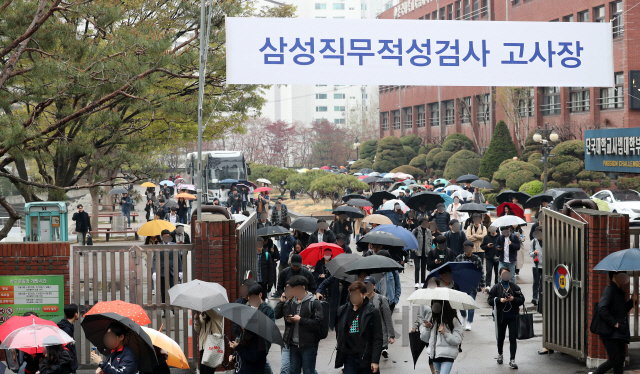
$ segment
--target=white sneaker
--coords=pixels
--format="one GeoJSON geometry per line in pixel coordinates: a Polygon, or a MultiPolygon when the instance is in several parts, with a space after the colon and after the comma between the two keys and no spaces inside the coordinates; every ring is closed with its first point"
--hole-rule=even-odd
{"type": "Polygon", "coordinates": [[[467,322],[465,326],[465,331],[471,331],[472,329],[471,323],[467,322]]]}
{"type": "Polygon", "coordinates": [[[416,283],[415,286],[415,288],[416,290],[421,287],[420,283],[416,283]]]}
{"type": "Polygon", "coordinates": [[[463,328],[464,327],[467,325],[467,317],[463,317],[462,320],[461,324],[463,328]]]}

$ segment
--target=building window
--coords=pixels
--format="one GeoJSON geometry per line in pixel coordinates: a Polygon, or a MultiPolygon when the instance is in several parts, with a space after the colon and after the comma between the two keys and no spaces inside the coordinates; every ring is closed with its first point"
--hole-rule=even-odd
{"type": "Polygon", "coordinates": [[[333,3],[333,9],[336,10],[344,10],[345,8],[345,4],[343,3],[333,3]]]}
{"type": "Polygon", "coordinates": [[[476,95],[476,99],[478,103],[478,109],[477,118],[479,122],[488,122],[490,119],[491,109],[491,105],[490,94],[476,95]]]}
{"type": "Polygon", "coordinates": [[[611,3],[611,11],[613,34],[613,38],[622,36],[624,31],[623,12],[623,5],[621,0],[611,3]]]}
{"type": "Polygon", "coordinates": [[[464,19],[467,20],[469,19],[470,13],[470,0],[463,0],[464,2],[464,19]]]}
{"type": "Polygon", "coordinates": [[[315,5],[315,9],[318,10],[322,10],[326,9],[326,4],[322,3],[316,3],[315,5]]]}
{"type": "Polygon", "coordinates": [[[328,107],[326,106],[316,106],[316,112],[326,112],[328,111],[328,107]]]}
{"type": "Polygon", "coordinates": [[[559,22],[559,19],[554,19],[550,21],[548,22],[559,22]]]}
{"type": "Polygon", "coordinates": [[[382,117],[381,126],[383,131],[385,131],[389,130],[389,112],[384,112],[383,114],[382,112],[382,117]]]}
{"type": "Polygon", "coordinates": [[[459,103],[460,107],[461,121],[463,123],[468,123],[470,122],[471,110],[471,97],[465,97],[467,98],[462,98],[459,103]]]}
{"type": "Polygon", "coordinates": [[[367,10],[367,4],[361,4],[361,10],[367,10]]]}
{"type": "Polygon", "coordinates": [[[437,20],[438,18],[437,11],[433,11],[432,14],[432,18],[433,20],[437,20]]]}
{"type": "Polygon", "coordinates": [[[327,94],[316,94],[316,99],[327,99],[327,94]]]}
{"type": "Polygon", "coordinates": [[[433,104],[429,104],[430,124],[432,126],[439,126],[440,122],[439,103],[431,103],[433,104]]]}
{"type": "Polygon", "coordinates": [[[439,14],[440,20],[446,20],[446,18],[445,7],[441,7],[443,8],[440,8],[439,14]]]}
{"type": "Polygon", "coordinates": [[[328,85],[321,85],[317,84],[316,87],[325,87],[328,85]]]}
{"type": "Polygon", "coordinates": [[[544,87],[543,90],[543,104],[541,107],[543,116],[548,115],[560,114],[560,110],[561,106],[560,101],[560,87],[544,87]]]}
{"type": "Polygon", "coordinates": [[[604,110],[605,109],[620,109],[624,107],[624,76],[622,72],[618,73],[615,73],[615,86],[611,88],[600,88],[600,108],[604,110]]]}
{"type": "Polygon", "coordinates": [[[484,18],[488,16],[488,0],[483,0],[481,1],[480,18],[484,18]]]}
{"type": "Polygon", "coordinates": [[[480,11],[479,6],[479,0],[473,0],[473,19],[476,20],[478,19],[479,11],[480,11]]]}
{"type": "Polygon", "coordinates": [[[449,20],[453,20],[453,4],[449,4],[448,6],[447,4],[447,19],[449,20]]]}
{"type": "Polygon", "coordinates": [[[443,101],[443,105],[445,110],[444,117],[444,121],[445,125],[455,124],[455,107],[454,100],[449,100],[447,101],[443,101]]]}
{"type": "Polygon", "coordinates": [[[511,3],[512,1],[512,6],[516,6],[520,5],[520,0],[512,0],[511,3]]]}
{"type": "Polygon", "coordinates": [[[589,11],[587,10],[583,11],[578,13],[578,22],[589,22],[589,11]]]}
{"type": "Polygon", "coordinates": [[[529,117],[534,117],[535,112],[534,101],[534,88],[524,88],[528,91],[523,92],[520,100],[519,101],[519,113],[520,117],[524,118],[529,117]]]}
{"type": "Polygon", "coordinates": [[[334,92],[334,99],[345,99],[345,94],[335,94],[334,92]]]}
{"type": "Polygon", "coordinates": [[[321,123],[327,120],[326,118],[317,118],[319,119],[315,119],[316,124],[317,123],[321,123]]]}
{"type": "Polygon", "coordinates": [[[574,22],[574,16],[572,13],[571,15],[565,16],[563,17],[562,21],[565,22],[574,22]]]}
{"type": "Polygon", "coordinates": [[[338,111],[343,112],[345,111],[345,106],[334,106],[334,111],[338,111]]]}
{"type": "Polygon", "coordinates": [[[368,99],[368,94],[367,93],[363,93],[362,95],[362,99],[368,99]]]}
{"type": "Polygon", "coordinates": [[[393,111],[393,129],[395,130],[399,130],[401,125],[400,112],[400,110],[395,110],[397,111],[393,111]]]}
{"type": "Polygon", "coordinates": [[[586,112],[590,111],[590,91],[588,87],[571,87],[570,96],[570,100],[569,107],[571,112],[586,112]]]}
{"type": "Polygon", "coordinates": [[[421,105],[417,107],[417,127],[420,128],[424,128],[426,124],[425,109],[425,105],[421,105]]]}
{"type": "Polygon", "coordinates": [[[413,126],[412,112],[412,108],[410,106],[409,108],[405,108],[403,109],[404,113],[404,127],[407,128],[412,128],[413,126]]]}
{"type": "Polygon", "coordinates": [[[334,119],[334,124],[345,124],[345,119],[334,119]]]}
{"type": "Polygon", "coordinates": [[[455,2],[455,19],[458,20],[461,18],[461,1],[459,0],[455,2]]]}
{"type": "Polygon", "coordinates": [[[593,8],[594,12],[594,22],[604,23],[605,21],[605,9],[604,5],[599,7],[593,8]]]}
{"type": "Polygon", "coordinates": [[[428,14],[424,16],[425,21],[426,20],[430,20],[431,18],[431,16],[432,15],[428,14]]]}

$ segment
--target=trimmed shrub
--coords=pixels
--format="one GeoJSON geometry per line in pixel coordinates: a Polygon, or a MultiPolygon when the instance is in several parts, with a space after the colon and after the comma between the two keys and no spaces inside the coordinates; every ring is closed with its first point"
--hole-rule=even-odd
{"type": "Polygon", "coordinates": [[[577,179],[580,181],[593,181],[603,179],[605,175],[601,172],[595,171],[590,171],[584,170],[577,174],[577,179]]]}
{"type": "Polygon", "coordinates": [[[494,179],[490,182],[492,185],[494,191],[499,192],[500,188],[500,182],[499,182],[494,179]]]}
{"type": "Polygon", "coordinates": [[[568,183],[567,185],[566,183],[566,188],[579,188],[580,186],[576,183],[568,183]]]}
{"type": "Polygon", "coordinates": [[[360,147],[359,154],[360,159],[367,159],[371,162],[373,162],[375,156],[377,151],[377,145],[378,141],[373,139],[372,140],[368,140],[363,142],[360,147]]]}
{"type": "Polygon", "coordinates": [[[518,191],[522,185],[535,179],[535,175],[531,171],[527,170],[523,170],[516,173],[513,173],[509,175],[505,182],[506,187],[511,190],[518,191]]]}
{"type": "MultiPolygon", "coordinates": [[[[521,161],[516,161],[512,160],[509,162],[507,162],[502,165],[497,172],[494,173],[494,179],[498,181],[501,185],[505,185],[506,180],[513,174],[517,174],[524,171],[530,171],[535,178],[540,177],[541,171],[536,167],[529,163],[521,161]]],[[[530,180],[526,180],[522,183],[528,182],[530,180]]]]}
{"type": "Polygon", "coordinates": [[[434,159],[435,156],[442,151],[442,148],[435,148],[428,152],[426,159],[425,160],[426,167],[432,169],[436,168],[436,165],[434,159]]]}
{"type": "Polygon", "coordinates": [[[562,155],[571,156],[575,157],[583,161],[585,156],[584,142],[581,140],[571,140],[570,141],[566,141],[560,143],[554,147],[551,153],[556,154],[556,158],[562,155]]]}
{"type": "Polygon", "coordinates": [[[527,159],[527,162],[535,166],[540,170],[542,171],[544,168],[544,164],[541,160],[542,155],[541,154],[537,152],[532,152],[527,159]]]}
{"type": "Polygon", "coordinates": [[[420,169],[417,168],[409,165],[402,165],[390,171],[390,172],[394,173],[398,173],[399,172],[408,174],[413,176],[415,180],[421,179],[425,177],[426,173],[420,169]]]}
{"type": "Polygon", "coordinates": [[[418,152],[418,154],[428,154],[432,149],[437,148],[436,144],[432,143],[428,143],[422,146],[421,146],[418,152]]]}
{"type": "Polygon", "coordinates": [[[387,136],[379,141],[376,154],[375,161],[373,165],[373,169],[379,172],[383,172],[391,170],[399,166],[407,164],[408,161],[405,155],[404,149],[399,139],[394,136],[387,136]]]}
{"type": "Polygon", "coordinates": [[[528,182],[521,185],[519,189],[520,192],[524,192],[532,196],[535,195],[539,194],[543,192],[543,183],[537,180],[533,180],[528,182]]]}
{"type": "Polygon", "coordinates": [[[547,189],[553,189],[562,187],[561,184],[555,181],[548,181],[547,184],[547,189]]]}
{"type": "Polygon", "coordinates": [[[434,175],[436,179],[438,178],[442,178],[444,174],[444,171],[440,169],[436,169],[435,171],[434,169],[434,175]]]}
{"type": "Polygon", "coordinates": [[[578,183],[579,187],[584,190],[590,195],[594,194],[596,189],[600,187],[602,185],[598,182],[596,182],[585,180],[579,180],[578,183]]]}
{"type": "Polygon", "coordinates": [[[488,148],[482,157],[478,176],[481,177],[492,178],[494,173],[498,170],[502,162],[517,156],[517,150],[506,125],[504,121],[500,121],[496,126],[495,130],[488,148]]]}
{"type": "Polygon", "coordinates": [[[638,177],[630,178],[624,177],[620,177],[616,182],[616,186],[618,189],[625,190],[630,189],[637,190],[640,185],[640,178],[638,177]]]}
{"type": "Polygon", "coordinates": [[[443,143],[443,147],[447,141],[453,140],[457,140],[461,141],[465,143],[464,149],[470,150],[472,151],[476,151],[475,146],[472,140],[463,134],[459,133],[452,133],[446,137],[443,143]]]}
{"type": "Polygon", "coordinates": [[[403,147],[405,154],[405,158],[406,156],[407,160],[412,160],[415,156],[416,158],[417,154],[413,149],[412,147],[408,146],[403,146],[403,147]]]}
{"type": "Polygon", "coordinates": [[[497,197],[498,193],[490,193],[488,194],[484,194],[485,200],[490,204],[497,206],[499,205],[497,201],[497,197]]]}
{"type": "Polygon", "coordinates": [[[437,153],[433,159],[434,161],[434,168],[441,169],[439,170],[444,170],[448,161],[454,154],[453,152],[446,151],[442,151],[438,153],[437,153]]]}
{"type": "Polygon", "coordinates": [[[353,163],[350,167],[350,172],[355,173],[364,168],[373,168],[373,165],[371,161],[367,159],[360,159],[353,163]]]}
{"type": "Polygon", "coordinates": [[[579,172],[584,169],[584,161],[572,161],[563,163],[555,167],[552,176],[553,180],[558,182],[562,184],[566,184],[572,182],[576,177],[579,172]]]}
{"type": "Polygon", "coordinates": [[[550,165],[557,166],[564,163],[569,162],[581,161],[580,160],[580,159],[576,157],[568,155],[557,155],[556,157],[552,157],[548,158],[548,164],[550,165]]]}
{"type": "Polygon", "coordinates": [[[401,143],[405,146],[410,146],[416,155],[418,153],[420,148],[421,148],[422,138],[414,134],[410,134],[400,138],[401,143]]]}
{"type": "Polygon", "coordinates": [[[455,179],[466,174],[477,174],[480,166],[481,158],[478,154],[468,150],[460,150],[450,157],[446,164],[444,171],[444,179],[455,179]]]}
{"type": "Polygon", "coordinates": [[[424,170],[426,167],[426,161],[427,155],[423,154],[419,154],[419,155],[415,157],[410,161],[409,165],[424,170]]]}
{"type": "Polygon", "coordinates": [[[612,180],[608,177],[606,177],[602,179],[600,183],[603,188],[610,188],[612,184],[611,181],[612,180]]]}
{"type": "Polygon", "coordinates": [[[466,149],[467,144],[463,141],[456,139],[452,139],[443,143],[442,147],[443,151],[447,151],[455,153],[461,150],[466,149]]]}

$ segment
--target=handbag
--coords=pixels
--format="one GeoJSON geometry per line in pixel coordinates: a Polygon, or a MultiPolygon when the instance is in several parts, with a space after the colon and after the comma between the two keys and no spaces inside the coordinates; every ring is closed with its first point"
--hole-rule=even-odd
{"type": "Polygon", "coordinates": [[[224,335],[216,333],[208,335],[204,345],[202,359],[201,364],[214,369],[221,365],[224,361],[225,347],[224,335]]]}
{"type": "Polygon", "coordinates": [[[517,339],[520,340],[524,340],[533,338],[534,336],[533,314],[529,314],[523,305],[524,314],[519,314],[517,317],[517,328],[518,326],[517,339]]]}

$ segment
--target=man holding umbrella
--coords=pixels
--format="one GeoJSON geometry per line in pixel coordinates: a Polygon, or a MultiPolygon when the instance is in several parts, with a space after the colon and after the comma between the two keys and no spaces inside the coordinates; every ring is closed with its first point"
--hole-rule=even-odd
{"type": "Polygon", "coordinates": [[[126,327],[117,322],[112,322],[107,329],[103,339],[104,344],[106,348],[112,350],[104,362],[101,357],[95,352],[91,352],[91,360],[100,367],[96,370],[96,374],[138,374],[138,359],[130,348],[124,342],[127,332],[126,327]]]}
{"type": "Polygon", "coordinates": [[[122,193],[122,196],[120,200],[121,210],[121,216],[126,217],[127,217],[128,221],[128,227],[130,227],[131,220],[130,216],[131,208],[133,207],[133,203],[131,199],[128,195],[127,193],[122,193]]]}

